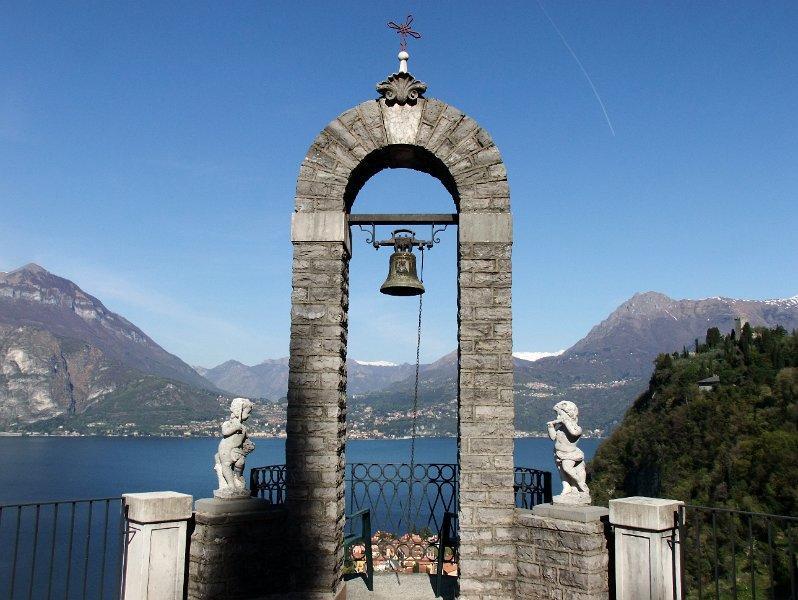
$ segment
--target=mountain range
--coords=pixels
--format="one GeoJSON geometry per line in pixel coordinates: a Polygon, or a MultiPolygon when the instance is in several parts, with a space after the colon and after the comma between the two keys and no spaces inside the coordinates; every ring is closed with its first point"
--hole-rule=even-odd
{"type": "Polygon", "coordinates": [[[214,417],[219,414],[219,389],[176,356],[167,352],[136,326],[106,308],[101,301],[80,289],[77,285],[32,263],[9,273],[0,273],[0,425],[21,425],[81,416],[87,419],[115,422],[145,422],[153,425],[214,417]]]}
{"type": "MultiPolygon", "coordinates": [[[[556,353],[518,353],[514,358],[517,425],[520,430],[538,431],[549,418],[552,404],[567,398],[577,403],[587,426],[607,431],[617,424],[628,406],[647,384],[656,354],[694,347],[696,338],[703,341],[708,328],[717,327],[726,333],[733,328],[735,317],[743,317],[753,326],[782,326],[789,330],[798,328],[798,296],[780,300],[742,300],[716,297],[698,300],[675,300],[657,292],[636,293],[569,349],[556,353]]],[[[406,413],[410,406],[414,376],[413,364],[367,363],[349,359],[348,364],[348,391],[352,399],[349,414],[352,421],[367,430],[385,430],[384,412],[406,413]],[[375,415],[373,419],[358,423],[364,411],[375,415]]],[[[233,393],[277,399],[284,397],[287,389],[288,358],[267,361],[251,367],[233,360],[200,372],[218,386],[233,393]]],[[[448,405],[451,410],[456,404],[456,351],[434,362],[421,366],[421,408],[448,405]]],[[[399,435],[407,425],[407,419],[399,415],[391,425],[391,431],[399,435]]],[[[454,433],[453,422],[429,433],[454,433]]]]}
{"type": "MultiPolygon", "coordinates": [[[[144,432],[164,432],[164,428],[219,419],[230,396],[235,394],[268,401],[269,423],[284,421],[284,398],[287,390],[288,358],[272,359],[250,366],[231,360],[212,368],[192,367],[162,348],[141,330],[71,282],[32,263],[9,273],[0,273],[0,427],[52,430],[100,421],[117,427],[132,424],[144,432]]],[[[646,387],[656,354],[691,348],[697,338],[702,341],[709,326],[728,333],[739,316],[756,325],[798,328],[798,297],[765,301],[710,298],[699,300],[675,300],[655,291],[633,295],[571,348],[557,353],[518,353],[514,359],[517,429],[538,432],[550,418],[552,405],[566,397],[580,406],[580,420],[587,428],[608,431],[617,424],[634,398],[646,387]]],[[[347,360],[350,432],[361,435],[405,435],[409,432],[415,365],[351,360],[347,360]]],[[[419,432],[429,435],[453,435],[456,431],[457,352],[452,352],[432,363],[421,365],[419,375],[419,432]]]]}

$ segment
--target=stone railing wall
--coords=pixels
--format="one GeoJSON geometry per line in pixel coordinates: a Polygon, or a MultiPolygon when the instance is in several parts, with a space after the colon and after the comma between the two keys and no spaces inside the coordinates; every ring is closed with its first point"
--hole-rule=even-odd
{"type": "Polygon", "coordinates": [[[286,511],[284,507],[270,505],[267,501],[259,499],[229,500],[202,499],[197,501],[194,516],[194,529],[190,541],[187,595],[188,600],[232,600],[269,597],[282,598],[291,586],[292,578],[288,563],[288,553],[285,546],[286,534],[286,511]]]}
{"type": "Polygon", "coordinates": [[[122,589],[121,597],[127,600],[146,600],[153,598],[168,600],[183,600],[185,573],[185,558],[188,530],[192,516],[192,499],[190,495],[167,491],[123,494],[124,512],[126,520],[123,557],[122,589]]]}
{"type": "Polygon", "coordinates": [[[516,509],[516,523],[518,572],[516,597],[520,599],[547,598],[570,598],[576,600],[608,600],[610,587],[610,558],[612,542],[606,509],[598,507],[581,507],[557,509],[549,505],[539,505],[545,509],[516,509]]]}
{"type": "MultiPolygon", "coordinates": [[[[673,518],[681,503],[673,500],[632,497],[610,501],[610,510],[595,506],[573,507],[540,503],[531,510],[515,508],[508,527],[496,527],[479,543],[462,539],[475,529],[461,529],[461,551],[469,544],[471,556],[485,552],[490,558],[471,566],[484,568],[464,581],[471,590],[460,590],[461,599],[477,593],[487,598],[599,600],[667,600],[682,596],[678,585],[681,545],[673,518]],[[512,573],[513,592],[508,596],[504,583],[512,573]],[[507,557],[508,571],[502,572],[501,556],[507,557]]],[[[307,573],[296,570],[290,559],[290,550],[304,540],[291,540],[290,511],[261,499],[224,500],[206,499],[197,501],[192,520],[191,496],[169,492],[124,495],[128,522],[121,593],[124,599],[153,598],[168,600],[242,600],[251,598],[312,599],[302,582],[307,573]]]]}

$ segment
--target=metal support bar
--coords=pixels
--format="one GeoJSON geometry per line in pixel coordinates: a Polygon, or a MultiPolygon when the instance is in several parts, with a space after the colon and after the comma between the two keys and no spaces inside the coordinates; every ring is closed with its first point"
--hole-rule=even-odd
{"type": "Polygon", "coordinates": [[[351,225],[401,225],[405,224],[410,225],[456,225],[459,221],[459,214],[441,214],[348,214],[348,223],[351,225]]]}

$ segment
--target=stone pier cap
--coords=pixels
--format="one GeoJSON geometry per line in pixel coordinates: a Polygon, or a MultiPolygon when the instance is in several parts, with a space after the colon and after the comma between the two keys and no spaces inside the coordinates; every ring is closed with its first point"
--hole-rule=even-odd
{"type": "Polygon", "coordinates": [[[653,531],[664,531],[675,527],[675,514],[684,503],[677,500],[643,497],[637,496],[610,500],[609,505],[610,523],[615,526],[653,531]]]}
{"type": "Polygon", "coordinates": [[[192,517],[193,499],[191,495],[170,491],[156,492],[132,493],[123,494],[123,501],[127,511],[127,518],[138,523],[156,523],[172,521],[188,520],[192,517]]]}

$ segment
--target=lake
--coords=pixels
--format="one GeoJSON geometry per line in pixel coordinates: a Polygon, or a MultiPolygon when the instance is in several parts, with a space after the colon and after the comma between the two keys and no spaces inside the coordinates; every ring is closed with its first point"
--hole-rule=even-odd
{"type": "MultiPolygon", "coordinates": [[[[191,494],[195,498],[210,497],[217,483],[212,466],[218,439],[210,438],[42,437],[0,437],[0,504],[22,502],[117,496],[127,492],[170,490],[191,494]]],[[[410,462],[410,440],[352,440],[347,442],[347,462],[410,462]]],[[[559,492],[559,478],[552,459],[553,443],[545,438],[518,438],[515,443],[515,465],[553,471],[554,493],[559,492]]],[[[425,438],[416,440],[416,463],[456,463],[456,440],[452,438],[425,438]]],[[[285,463],[285,439],[255,438],[256,450],[247,458],[247,467],[285,463]]],[[[587,458],[592,458],[601,440],[585,439],[579,442],[587,458]]]]}
{"type": "MultiPolygon", "coordinates": [[[[124,529],[118,500],[1,509],[3,504],[115,497],[127,492],[174,490],[194,495],[194,499],[211,496],[217,480],[212,465],[218,438],[0,437],[0,549],[0,594],[6,591],[8,598],[50,597],[81,598],[112,597],[119,586],[124,529]]],[[[354,484],[354,500],[347,489],[347,512],[360,497],[372,512],[372,528],[400,533],[428,528],[437,532],[445,509],[436,503],[452,497],[452,486],[437,488],[438,494],[428,495],[419,481],[421,493],[409,492],[405,485],[354,484]],[[436,500],[434,509],[427,500],[436,500]]],[[[411,440],[354,440],[347,442],[347,462],[378,463],[409,462],[411,440]]],[[[552,444],[548,439],[524,438],[515,441],[515,465],[554,471],[552,444]]],[[[416,463],[456,463],[456,440],[450,438],[422,439],[416,441],[416,463]]],[[[248,457],[248,467],[285,463],[285,440],[257,438],[255,451],[248,457]]],[[[588,458],[593,456],[600,440],[586,439],[580,445],[588,458]]],[[[559,491],[559,476],[553,472],[554,493],[559,491]]]]}

